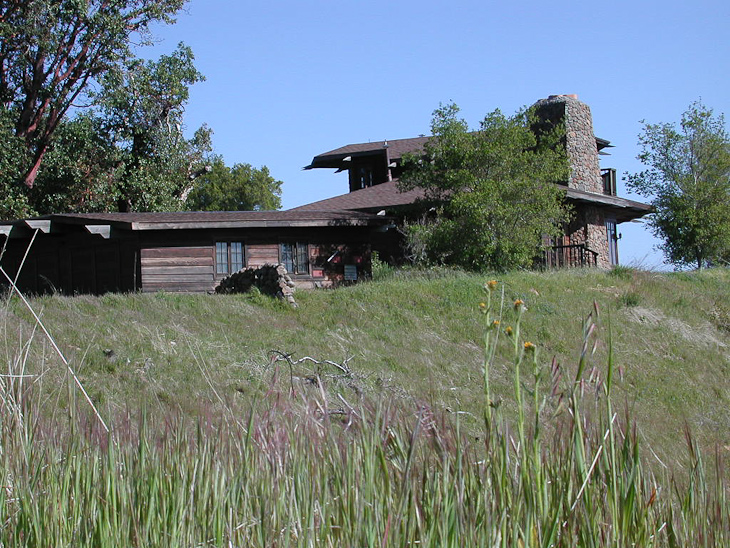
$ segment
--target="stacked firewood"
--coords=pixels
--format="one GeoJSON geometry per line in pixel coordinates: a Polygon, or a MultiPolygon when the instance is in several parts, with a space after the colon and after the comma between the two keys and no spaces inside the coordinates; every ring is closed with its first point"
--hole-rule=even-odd
{"type": "Polygon", "coordinates": [[[295,285],[283,264],[276,265],[264,265],[260,267],[241,270],[223,279],[216,288],[216,293],[228,294],[249,292],[254,286],[263,294],[277,297],[286,301],[296,308],[297,304],[293,296],[295,285]]]}

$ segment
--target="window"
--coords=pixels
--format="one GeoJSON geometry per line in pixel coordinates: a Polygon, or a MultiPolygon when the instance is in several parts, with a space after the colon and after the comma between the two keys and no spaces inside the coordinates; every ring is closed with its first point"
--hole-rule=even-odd
{"type": "Polygon", "coordinates": [[[603,191],[604,195],[616,196],[616,169],[612,168],[601,169],[601,175],[603,183],[603,191]]]}
{"type": "Polygon", "coordinates": [[[358,175],[359,189],[367,188],[373,186],[373,171],[371,166],[361,166],[358,171],[358,175]]]}
{"type": "Polygon", "coordinates": [[[244,267],[244,261],[243,244],[240,242],[216,242],[216,274],[229,274],[234,273],[240,270],[244,267]]]}
{"type": "Polygon", "coordinates": [[[308,244],[302,242],[281,243],[280,248],[280,260],[289,273],[300,274],[309,274],[308,244]]]}
{"type": "Polygon", "coordinates": [[[619,237],[617,234],[617,226],[615,218],[609,218],[605,220],[605,225],[608,239],[609,259],[611,265],[618,265],[618,241],[619,237]]]}

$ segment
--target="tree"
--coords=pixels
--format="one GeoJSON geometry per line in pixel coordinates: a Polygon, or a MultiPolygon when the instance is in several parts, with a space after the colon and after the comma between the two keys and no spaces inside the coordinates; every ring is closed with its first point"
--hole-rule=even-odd
{"type": "Polygon", "coordinates": [[[18,177],[25,164],[27,151],[22,140],[14,135],[12,115],[0,107],[0,220],[10,220],[20,217],[24,217],[31,210],[27,195],[23,186],[18,184],[18,177]]]}
{"type": "Polygon", "coordinates": [[[281,207],[281,182],[274,179],[265,165],[260,170],[248,164],[236,164],[231,168],[227,167],[221,157],[216,157],[209,172],[203,174],[196,180],[196,184],[187,199],[187,209],[193,210],[222,211],[273,210],[281,207]]]}
{"type": "Polygon", "coordinates": [[[108,72],[100,79],[101,89],[89,96],[95,101],[92,106],[60,124],[30,196],[33,208],[39,213],[101,211],[156,211],[181,209],[196,177],[205,172],[211,147],[210,130],[203,125],[190,140],[183,136],[183,116],[191,85],[202,79],[202,75],[194,68],[192,51],[181,43],[171,55],[163,55],[156,61],[131,60],[124,65],[108,72]]]}
{"type": "Polygon", "coordinates": [[[639,138],[640,153],[637,158],[649,169],[625,177],[628,188],[644,196],[651,197],[655,211],[647,218],[655,236],[664,241],[660,246],[668,262],[680,267],[692,265],[700,269],[707,265],[730,260],[730,136],[726,129],[723,114],[717,116],[700,102],[693,102],[682,115],[679,127],[671,123],[645,124],[639,138]]]}
{"type": "Polygon", "coordinates": [[[15,136],[22,139],[28,152],[27,164],[23,166],[21,179],[29,187],[33,186],[43,159],[51,144],[53,136],[70,108],[84,96],[91,82],[130,57],[130,37],[137,36],[142,44],[149,43],[148,29],[153,22],[173,23],[173,15],[181,9],[186,0],[8,0],[0,3],[0,100],[4,110],[12,116],[15,136]]]}
{"type": "Polygon", "coordinates": [[[103,119],[103,126],[118,150],[121,164],[116,189],[119,211],[179,209],[192,188],[194,179],[205,171],[208,153],[211,149],[210,130],[204,126],[197,130],[192,139],[185,139],[183,132],[183,117],[190,86],[205,79],[195,67],[192,50],[181,43],[171,55],[163,55],[156,61],[131,60],[124,66],[107,72],[101,80],[103,89],[92,96],[103,119]]]}
{"type": "Polygon", "coordinates": [[[538,139],[530,127],[534,121],[529,111],[522,111],[509,118],[497,110],[485,116],[478,131],[470,131],[466,122],[458,117],[459,107],[451,104],[435,110],[431,126],[433,137],[426,145],[423,156],[410,156],[404,161],[405,171],[400,184],[403,190],[422,188],[425,193],[424,208],[425,216],[408,228],[411,243],[422,248],[428,261],[455,265],[474,270],[494,269],[501,270],[531,266],[545,237],[558,235],[562,224],[567,221],[568,212],[563,203],[563,195],[555,182],[568,180],[568,160],[560,143],[559,128],[547,131],[538,139]]]}
{"type": "Polygon", "coordinates": [[[45,214],[61,212],[78,213],[116,211],[116,198],[115,187],[120,170],[121,158],[110,134],[105,130],[102,119],[90,111],[86,111],[60,124],[45,156],[43,166],[32,189],[26,189],[30,207],[37,214],[45,214]]]}

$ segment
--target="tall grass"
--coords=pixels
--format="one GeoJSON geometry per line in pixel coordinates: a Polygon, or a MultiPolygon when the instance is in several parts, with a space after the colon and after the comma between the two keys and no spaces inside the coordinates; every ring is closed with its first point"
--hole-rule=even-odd
{"type": "MultiPolygon", "coordinates": [[[[269,392],[244,415],[232,408],[220,415],[202,408],[195,423],[181,414],[148,412],[111,416],[109,433],[81,398],[70,416],[49,416],[39,411],[44,394],[37,378],[26,376],[27,346],[20,346],[0,380],[0,546],[395,546],[721,546],[730,544],[730,510],[721,459],[717,457],[708,471],[704,455],[687,432],[687,476],[681,480],[655,475],[642,461],[639,438],[631,414],[614,409],[611,393],[617,374],[611,351],[605,364],[593,363],[598,336],[610,337],[610,330],[601,324],[597,305],[585,318],[578,362],[569,368],[541,360],[539,343],[523,340],[521,323],[529,312],[521,299],[508,303],[499,284],[489,282],[480,309],[484,323],[483,430],[476,440],[461,429],[460,414],[447,414],[424,403],[413,405],[384,397],[350,402],[334,393],[338,387],[315,375],[309,384],[294,385],[286,370],[272,380],[269,392]],[[511,368],[516,418],[511,423],[490,386],[490,371],[496,366],[511,368]]],[[[70,400],[75,392],[70,379],[70,400]]]]}

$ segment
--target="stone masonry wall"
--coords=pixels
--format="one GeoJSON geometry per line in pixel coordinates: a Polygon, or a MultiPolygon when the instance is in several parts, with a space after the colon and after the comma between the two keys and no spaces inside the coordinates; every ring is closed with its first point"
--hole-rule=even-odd
{"type": "Polygon", "coordinates": [[[560,243],[564,245],[575,244],[585,244],[590,249],[598,253],[597,262],[597,267],[607,269],[611,267],[609,256],[608,242],[605,225],[605,219],[601,210],[595,207],[582,205],[577,207],[574,212],[573,219],[566,229],[565,236],[560,243]]]}
{"type": "MultiPolygon", "coordinates": [[[[600,172],[599,156],[594,133],[590,108],[572,95],[554,95],[539,101],[534,105],[539,118],[552,124],[563,123],[565,131],[565,145],[571,171],[568,187],[587,192],[603,194],[603,183],[600,172]]],[[[587,247],[598,253],[598,268],[610,268],[608,242],[603,213],[598,208],[589,206],[579,206],[575,212],[575,219],[566,233],[570,244],[586,243],[587,247]]]]}
{"type": "Polygon", "coordinates": [[[603,185],[600,173],[599,157],[592,122],[592,116],[589,106],[570,95],[554,95],[539,101],[535,104],[538,115],[554,122],[563,121],[565,126],[565,145],[571,169],[571,173],[568,186],[583,191],[603,194],[603,185]]]}

